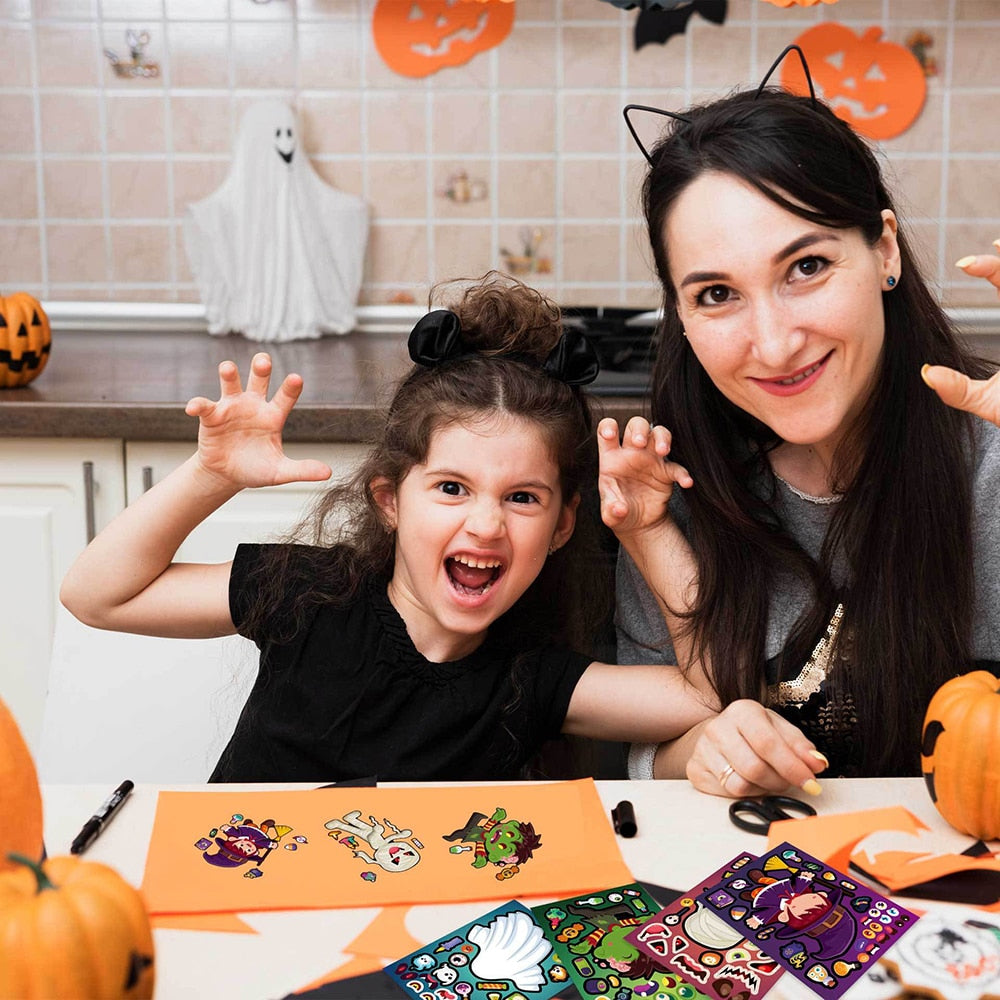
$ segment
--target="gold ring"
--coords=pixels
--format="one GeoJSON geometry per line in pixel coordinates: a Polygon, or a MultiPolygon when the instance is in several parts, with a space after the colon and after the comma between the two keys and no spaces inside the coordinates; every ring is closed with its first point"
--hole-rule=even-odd
{"type": "Polygon", "coordinates": [[[729,778],[735,773],[735,768],[730,764],[728,764],[721,773],[718,779],[720,786],[724,787],[729,778]]]}

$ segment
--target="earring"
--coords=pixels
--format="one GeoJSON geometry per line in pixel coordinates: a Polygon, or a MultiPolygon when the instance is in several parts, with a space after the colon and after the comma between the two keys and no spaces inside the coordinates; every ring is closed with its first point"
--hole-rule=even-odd
{"type": "Polygon", "coordinates": [[[558,546],[554,544],[549,546],[547,554],[550,556],[558,550],[558,546]]]}
{"type": "Polygon", "coordinates": [[[894,287],[897,280],[894,276],[891,275],[887,277],[886,282],[890,289],[894,287]]]}

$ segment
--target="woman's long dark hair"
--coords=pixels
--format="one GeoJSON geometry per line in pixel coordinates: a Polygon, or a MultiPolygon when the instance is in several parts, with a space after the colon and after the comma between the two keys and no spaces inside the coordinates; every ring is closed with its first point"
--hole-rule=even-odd
{"type": "MultiPolygon", "coordinates": [[[[883,232],[882,210],[894,208],[874,156],[865,142],[823,104],[774,90],[743,92],[687,112],[654,147],[642,196],[653,252],[664,293],[664,319],[653,376],[652,417],[673,431],[672,458],[686,466],[697,484],[683,495],[691,511],[691,540],[699,568],[699,594],[688,620],[697,656],[709,658],[721,701],[763,697],[769,600],[775,580],[792,572],[811,583],[816,599],[794,628],[779,665],[781,678],[794,677],[808,658],[839,600],[847,608],[840,633],[850,635],[850,681],[845,685],[854,702],[865,774],[917,774],[920,730],[926,705],[938,684],[968,666],[974,601],[970,460],[973,426],[968,416],[944,405],[919,377],[922,363],[944,364],[980,378],[990,369],[965,349],[926,286],[903,232],[897,232],[902,270],[898,285],[883,294],[885,344],[872,393],[835,455],[834,482],[843,493],[817,563],[781,528],[764,498],[776,488],[766,455],[782,441],[766,426],[733,404],[714,386],[683,335],[670,270],[664,223],[679,194],[704,171],[718,171],[741,179],[786,210],[821,226],[858,230],[872,247],[883,232]],[[846,594],[833,585],[835,559],[847,570],[846,594]]],[[[834,674],[827,682],[834,696],[845,680],[834,674]]]]}
{"type": "MultiPolygon", "coordinates": [[[[474,281],[449,282],[432,290],[432,295],[456,295],[458,300],[446,303],[459,316],[469,355],[431,367],[415,365],[396,387],[378,437],[362,464],[350,478],[326,490],[307,518],[285,539],[314,545],[291,556],[289,548],[275,547],[260,566],[261,598],[250,613],[249,626],[283,602],[289,573],[296,572],[309,582],[296,608],[288,609],[288,631],[295,632],[308,608],[322,602],[348,602],[366,577],[392,575],[396,540],[372,491],[372,484],[382,479],[397,488],[412,467],[425,461],[435,430],[452,423],[516,417],[541,429],[559,471],[563,502],[596,487],[597,451],[588,399],[580,390],[546,374],[540,366],[562,334],[559,307],[533,289],[496,271],[474,281]]],[[[578,512],[577,527],[567,543],[547,559],[542,571],[522,597],[491,628],[491,634],[519,652],[554,643],[587,650],[611,606],[610,586],[602,588],[593,571],[599,560],[596,521],[578,512]]]]}

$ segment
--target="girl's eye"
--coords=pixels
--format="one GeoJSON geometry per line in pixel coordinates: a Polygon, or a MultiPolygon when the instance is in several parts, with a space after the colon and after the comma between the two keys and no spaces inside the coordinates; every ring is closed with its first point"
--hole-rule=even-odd
{"type": "Polygon", "coordinates": [[[461,496],[464,492],[462,485],[454,481],[444,481],[446,482],[439,483],[437,487],[441,492],[449,496],[461,496]]]}
{"type": "Polygon", "coordinates": [[[728,299],[730,295],[730,290],[727,286],[721,285],[713,285],[705,288],[699,292],[696,300],[698,305],[717,305],[725,303],[728,299]]]}
{"type": "Polygon", "coordinates": [[[520,504],[528,504],[537,503],[537,497],[530,493],[523,491],[519,491],[510,495],[510,499],[513,503],[520,504]]]}

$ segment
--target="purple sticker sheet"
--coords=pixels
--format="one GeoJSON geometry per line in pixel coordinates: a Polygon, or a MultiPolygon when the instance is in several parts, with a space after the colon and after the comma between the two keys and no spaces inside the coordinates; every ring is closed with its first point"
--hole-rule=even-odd
{"type": "Polygon", "coordinates": [[[808,986],[825,996],[838,998],[916,922],[916,914],[786,842],[703,890],[697,900],[808,986]]]}
{"type": "Polygon", "coordinates": [[[659,1000],[698,1000],[703,996],[677,975],[661,967],[657,961],[627,940],[627,935],[651,917],[659,908],[659,904],[639,885],[634,883],[534,907],[533,913],[560,956],[564,958],[566,967],[582,997],[595,1000],[629,1000],[643,998],[659,1000]]]}
{"type": "Polygon", "coordinates": [[[681,898],[677,899],[627,935],[627,939],[699,990],[708,1000],[747,1000],[764,996],[784,973],[784,969],[745,938],[742,932],[730,926],[696,898],[703,890],[738,874],[757,860],[755,855],[743,853],[708,876],[681,898]]]}

